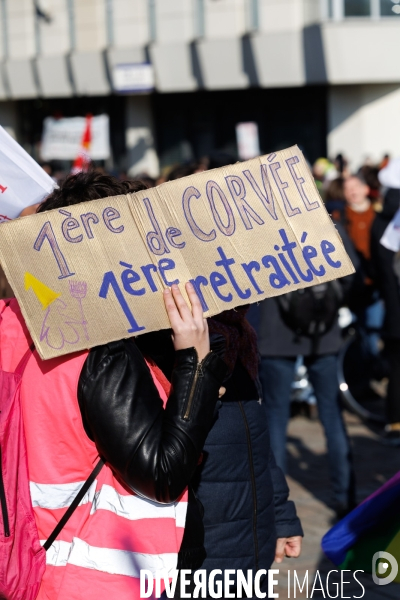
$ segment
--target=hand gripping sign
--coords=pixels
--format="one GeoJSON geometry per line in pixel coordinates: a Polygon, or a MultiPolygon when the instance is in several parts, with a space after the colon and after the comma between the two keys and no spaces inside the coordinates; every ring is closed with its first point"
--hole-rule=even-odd
{"type": "Polygon", "coordinates": [[[10,135],[0,126],[0,222],[16,218],[24,208],[40,202],[55,188],[56,184],[10,135]]]}
{"type": "Polygon", "coordinates": [[[191,281],[195,287],[208,317],[231,308],[347,275],[355,271],[319,196],[309,169],[299,149],[295,147],[235,165],[201,173],[133,194],[92,201],[23,218],[1,225],[0,261],[20,303],[27,324],[40,355],[46,359],[127,337],[170,327],[162,298],[163,287],[178,283],[184,294],[184,282],[191,281]]]}

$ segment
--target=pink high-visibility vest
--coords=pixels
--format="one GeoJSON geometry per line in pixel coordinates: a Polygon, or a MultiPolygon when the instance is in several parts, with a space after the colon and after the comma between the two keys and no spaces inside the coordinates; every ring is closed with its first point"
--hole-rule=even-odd
{"type": "MultiPolygon", "coordinates": [[[[105,465],[83,500],[46,554],[46,569],[37,600],[139,600],[139,578],[141,569],[170,571],[176,568],[178,552],[182,541],[187,509],[187,491],[173,504],[163,505],[141,498],[118,482],[109,466],[105,465]]],[[[27,364],[22,381],[21,394],[27,450],[31,497],[40,539],[44,543],[88,477],[98,459],[98,453],[94,444],[85,433],[77,398],[77,388],[80,374],[88,353],[81,352],[43,362],[35,351],[27,364]]],[[[13,371],[32,342],[17,302],[14,298],[2,314],[3,319],[0,334],[3,369],[13,371]]],[[[165,404],[166,393],[150,364],[152,376],[165,404]]]]}

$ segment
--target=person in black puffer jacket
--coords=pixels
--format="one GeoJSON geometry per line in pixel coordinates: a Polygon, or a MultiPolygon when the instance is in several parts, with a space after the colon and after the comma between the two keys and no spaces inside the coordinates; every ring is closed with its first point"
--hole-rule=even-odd
{"type": "Polygon", "coordinates": [[[198,471],[194,486],[197,494],[204,507],[205,545],[207,557],[202,567],[210,571],[214,569],[269,569],[275,557],[280,561],[286,549],[288,556],[295,556],[301,547],[292,548],[287,539],[296,538],[295,544],[300,544],[303,533],[293,502],[288,500],[289,491],[283,473],[277,466],[270,446],[265,407],[258,378],[258,355],[256,333],[246,320],[247,306],[224,312],[208,320],[212,347],[216,344],[216,338],[222,340],[223,349],[220,354],[228,366],[230,375],[225,384],[226,392],[219,403],[218,416],[204,446],[204,460],[198,471]]]}

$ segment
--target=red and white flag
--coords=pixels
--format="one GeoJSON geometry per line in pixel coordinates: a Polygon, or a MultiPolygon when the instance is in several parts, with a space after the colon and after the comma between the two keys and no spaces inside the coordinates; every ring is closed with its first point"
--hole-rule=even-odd
{"type": "Polygon", "coordinates": [[[86,118],[85,128],[83,134],[80,148],[79,153],[75,160],[70,173],[74,174],[88,171],[91,162],[90,151],[91,144],[92,140],[92,115],[87,115],[86,118]]]}

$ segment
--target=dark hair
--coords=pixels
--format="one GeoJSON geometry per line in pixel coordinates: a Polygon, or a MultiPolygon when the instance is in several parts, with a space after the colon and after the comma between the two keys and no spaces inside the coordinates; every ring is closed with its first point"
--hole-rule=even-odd
{"type": "Polygon", "coordinates": [[[349,175],[348,180],[352,179],[356,179],[363,185],[368,185],[362,173],[358,172],[359,173],[354,173],[349,175]]]}
{"type": "Polygon", "coordinates": [[[87,172],[81,172],[66,178],[61,184],[59,188],[54,190],[44,201],[38,208],[37,213],[73,205],[87,201],[103,198],[110,196],[122,195],[147,189],[146,185],[140,181],[131,180],[129,181],[121,181],[110,175],[106,175],[96,170],[91,170],[87,172]]]}
{"type": "Polygon", "coordinates": [[[368,165],[364,165],[364,166],[360,168],[357,175],[364,180],[366,185],[375,190],[379,190],[380,186],[378,177],[378,173],[379,169],[368,165]]]}
{"type": "Polygon", "coordinates": [[[198,166],[197,163],[191,162],[189,163],[181,164],[174,167],[170,170],[166,178],[166,181],[171,181],[175,180],[194,174],[198,166]]]}
{"type": "Polygon", "coordinates": [[[325,202],[333,200],[341,200],[345,201],[343,185],[344,181],[343,177],[339,177],[332,180],[329,184],[326,190],[325,198],[325,202]]]}
{"type": "Polygon", "coordinates": [[[146,174],[139,174],[135,176],[135,181],[138,182],[143,183],[144,186],[148,189],[152,188],[156,186],[156,180],[152,177],[146,174]]]}
{"type": "Polygon", "coordinates": [[[344,170],[347,165],[347,162],[344,157],[342,153],[340,153],[336,156],[335,161],[336,165],[337,163],[337,167],[340,174],[342,174],[344,170]]]}

